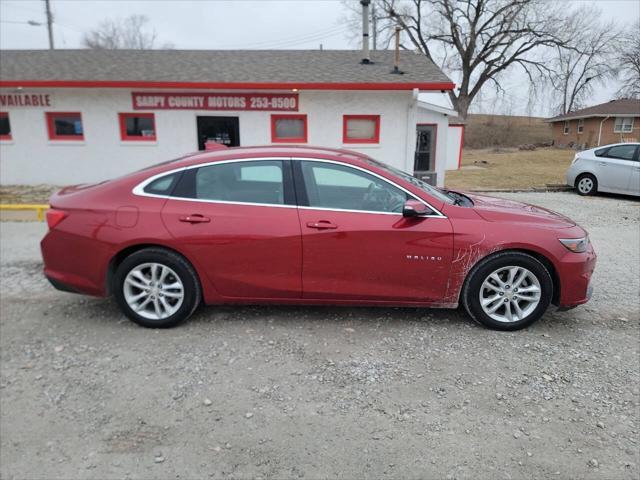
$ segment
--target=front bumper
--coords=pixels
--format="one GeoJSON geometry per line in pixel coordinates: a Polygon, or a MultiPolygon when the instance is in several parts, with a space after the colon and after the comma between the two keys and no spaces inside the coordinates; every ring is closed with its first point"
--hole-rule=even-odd
{"type": "Polygon", "coordinates": [[[591,280],[597,261],[597,255],[590,244],[586,253],[567,253],[562,259],[558,269],[558,274],[560,282],[560,295],[558,306],[562,309],[569,309],[588,302],[592,295],[593,291],[591,280]]]}

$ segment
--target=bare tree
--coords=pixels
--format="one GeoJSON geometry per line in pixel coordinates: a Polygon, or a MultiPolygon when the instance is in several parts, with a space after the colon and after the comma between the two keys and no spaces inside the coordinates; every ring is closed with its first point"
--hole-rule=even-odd
{"type": "Polygon", "coordinates": [[[473,101],[484,87],[491,85],[502,92],[501,79],[508,70],[519,66],[532,82],[549,73],[548,59],[543,57],[543,52],[549,53],[555,47],[567,44],[570,37],[571,16],[563,2],[547,2],[543,0],[377,0],[378,10],[382,13],[378,22],[382,30],[388,31],[398,24],[403,30],[404,38],[411,45],[407,49],[414,49],[442,67],[445,72],[457,79],[458,89],[449,93],[451,102],[460,115],[465,119],[473,101]]]}
{"type": "Polygon", "coordinates": [[[617,95],[622,98],[640,98],[640,21],[636,21],[632,26],[628,32],[622,38],[623,40],[618,59],[620,74],[620,79],[623,85],[617,95]]]}
{"type": "Polygon", "coordinates": [[[579,9],[578,14],[573,17],[570,30],[573,34],[571,41],[572,48],[567,48],[567,45],[558,45],[555,49],[555,55],[549,66],[548,78],[553,90],[552,96],[556,103],[556,113],[563,114],[584,107],[586,101],[593,93],[594,88],[616,77],[615,57],[619,47],[619,39],[620,33],[613,22],[603,23],[599,20],[601,12],[597,9],[591,8],[579,9]]]}
{"type": "MultiPolygon", "coordinates": [[[[137,49],[142,50],[153,49],[156,42],[157,34],[154,28],[147,28],[148,18],[144,15],[133,14],[123,19],[119,18],[115,19],[107,19],[100,23],[97,28],[85,34],[83,38],[83,42],[84,46],[94,49],[137,49]]],[[[163,48],[171,48],[171,45],[164,45],[163,48]]]]}

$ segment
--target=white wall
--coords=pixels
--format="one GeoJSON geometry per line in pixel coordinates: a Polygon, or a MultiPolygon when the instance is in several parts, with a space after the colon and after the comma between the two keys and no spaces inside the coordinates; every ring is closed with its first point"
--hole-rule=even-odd
{"type": "Polygon", "coordinates": [[[436,137],[435,170],[437,174],[437,186],[443,186],[445,179],[445,172],[447,168],[447,159],[448,143],[447,139],[448,133],[448,117],[440,113],[423,108],[417,108],[417,124],[436,124],[437,128],[436,137]]]}
{"type": "Polygon", "coordinates": [[[462,146],[464,127],[463,125],[449,125],[448,128],[449,129],[447,137],[447,155],[446,170],[456,170],[459,168],[462,151],[461,145],[462,146]]]}
{"type": "MultiPolygon", "coordinates": [[[[118,118],[118,112],[133,112],[131,91],[127,89],[25,89],[20,93],[50,93],[53,106],[45,108],[8,107],[13,140],[0,143],[0,184],[51,184],[58,185],[99,181],[117,176],[197,150],[196,117],[200,115],[238,116],[240,125],[240,141],[243,146],[271,144],[270,114],[283,112],[155,110],[157,142],[121,142],[118,118]],[[81,142],[61,142],[48,140],[44,111],[81,111],[85,140],[81,142]]],[[[412,91],[304,91],[299,93],[299,113],[308,114],[308,144],[356,150],[404,170],[412,171],[415,142],[415,126],[407,127],[415,110],[412,91]],[[375,145],[342,144],[343,114],[377,114],[381,116],[380,143],[375,145]]],[[[438,158],[443,158],[446,141],[438,139],[438,158]]],[[[446,121],[444,116],[435,113],[439,122],[446,121]]],[[[438,136],[445,135],[445,129],[438,128],[438,136]]],[[[9,88],[0,93],[14,93],[9,88]]]]}

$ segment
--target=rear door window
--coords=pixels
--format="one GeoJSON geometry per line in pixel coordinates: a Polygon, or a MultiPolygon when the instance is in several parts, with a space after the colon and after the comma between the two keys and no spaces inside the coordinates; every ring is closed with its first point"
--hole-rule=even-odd
{"type": "Polygon", "coordinates": [[[274,205],[293,204],[289,167],[287,162],[279,160],[258,160],[256,161],[242,161],[209,165],[187,170],[175,191],[173,196],[223,202],[274,205]]]}

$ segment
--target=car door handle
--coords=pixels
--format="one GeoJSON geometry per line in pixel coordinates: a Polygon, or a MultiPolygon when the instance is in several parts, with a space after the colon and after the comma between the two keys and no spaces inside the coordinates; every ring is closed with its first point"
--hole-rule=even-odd
{"type": "Polygon", "coordinates": [[[211,219],[200,214],[193,214],[188,216],[180,218],[179,221],[187,223],[195,224],[196,223],[208,223],[212,220],[211,219]]]}
{"type": "Polygon", "coordinates": [[[313,222],[308,222],[307,225],[308,228],[312,228],[321,230],[326,229],[336,229],[337,225],[325,220],[319,220],[321,221],[313,222]]]}
{"type": "Polygon", "coordinates": [[[607,166],[607,163],[605,162],[600,162],[599,165],[602,166],[607,166]]]}

